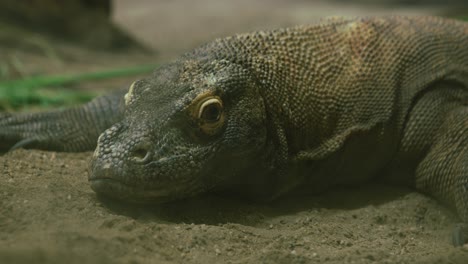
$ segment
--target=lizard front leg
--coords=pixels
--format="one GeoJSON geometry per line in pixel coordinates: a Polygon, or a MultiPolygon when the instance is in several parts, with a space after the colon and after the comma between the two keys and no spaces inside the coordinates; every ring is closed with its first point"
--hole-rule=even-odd
{"type": "Polygon", "coordinates": [[[409,112],[407,118],[398,152],[392,165],[394,171],[386,181],[397,183],[402,183],[414,186],[419,190],[434,197],[450,206],[455,208],[464,224],[457,228],[454,237],[454,245],[460,245],[467,242],[468,234],[463,234],[468,222],[468,94],[464,85],[458,82],[446,81],[440,81],[429,86],[427,91],[416,99],[413,106],[409,112]]]}
{"type": "Polygon", "coordinates": [[[21,148],[32,148],[48,150],[77,152],[91,150],[95,148],[98,136],[106,129],[116,122],[121,119],[123,112],[123,105],[122,103],[125,90],[119,90],[110,94],[95,99],[88,103],[81,106],[60,110],[46,112],[32,113],[0,113],[0,151],[6,151],[21,148]]]}
{"type": "Polygon", "coordinates": [[[436,140],[426,156],[418,166],[416,170],[416,187],[421,190],[437,197],[455,207],[458,214],[462,221],[462,224],[456,227],[453,236],[453,242],[455,246],[460,246],[468,242],[468,105],[452,111],[436,135],[436,140]]]}

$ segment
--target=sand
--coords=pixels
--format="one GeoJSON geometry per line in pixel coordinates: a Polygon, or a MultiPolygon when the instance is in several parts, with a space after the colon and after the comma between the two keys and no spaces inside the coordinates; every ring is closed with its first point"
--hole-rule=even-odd
{"type": "Polygon", "coordinates": [[[289,196],[270,203],[257,203],[220,195],[208,195],[188,200],[161,205],[133,205],[98,197],[91,189],[87,181],[87,168],[91,153],[70,154],[29,150],[18,150],[0,157],[0,263],[468,263],[468,247],[455,248],[450,245],[450,233],[457,220],[453,213],[432,199],[409,189],[373,184],[355,188],[335,189],[318,196],[289,196]]]}

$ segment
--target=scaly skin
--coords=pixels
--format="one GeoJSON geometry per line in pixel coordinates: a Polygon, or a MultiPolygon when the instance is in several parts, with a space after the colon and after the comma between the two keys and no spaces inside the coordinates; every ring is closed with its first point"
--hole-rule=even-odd
{"type": "MultiPolygon", "coordinates": [[[[84,150],[91,146],[99,133],[79,133],[88,130],[98,121],[80,124],[82,120],[116,120],[114,124],[100,135],[90,170],[90,184],[96,192],[121,199],[136,201],[166,201],[192,196],[212,189],[227,189],[257,195],[275,197],[300,185],[316,191],[338,184],[356,184],[379,175],[385,180],[413,186],[455,207],[464,223],[468,221],[468,24],[434,17],[383,17],[379,18],[329,19],[315,25],[238,35],[212,42],[155,71],[153,75],[134,83],[124,98],[124,106],[113,99],[115,112],[91,110],[89,105],[72,111],[86,112],[72,118],[79,126],[42,129],[49,123],[61,124],[66,122],[54,113],[23,117],[11,116],[0,119],[0,139],[9,146],[39,147],[63,150],[84,150]],[[62,140],[71,134],[84,135],[73,144],[62,140]]],[[[455,244],[463,244],[463,232],[457,232],[455,244]]],[[[110,122],[105,122],[95,130],[103,131],[110,122]]]]}

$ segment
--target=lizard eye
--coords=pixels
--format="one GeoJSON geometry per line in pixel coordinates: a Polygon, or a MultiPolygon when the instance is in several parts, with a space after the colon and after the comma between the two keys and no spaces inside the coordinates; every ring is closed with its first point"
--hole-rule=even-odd
{"type": "Polygon", "coordinates": [[[223,108],[222,103],[218,98],[212,98],[203,102],[200,107],[198,115],[198,118],[206,122],[211,123],[217,122],[220,120],[222,113],[223,108]]]}
{"type": "Polygon", "coordinates": [[[210,96],[205,96],[195,104],[195,116],[199,128],[202,133],[209,136],[215,135],[219,133],[224,124],[225,116],[222,100],[217,96],[212,95],[210,96]]]}

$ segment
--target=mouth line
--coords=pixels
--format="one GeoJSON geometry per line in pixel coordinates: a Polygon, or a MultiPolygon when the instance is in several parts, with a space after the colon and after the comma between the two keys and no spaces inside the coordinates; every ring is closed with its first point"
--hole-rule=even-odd
{"type": "Polygon", "coordinates": [[[96,193],[105,195],[109,197],[132,202],[143,203],[147,203],[152,202],[157,203],[172,199],[170,199],[170,191],[162,189],[156,190],[145,190],[142,188],[126,184],[118,180],[108,177],[99,177],[95,178],[90,178],[89,180],[91,187],[96,193]]]}

